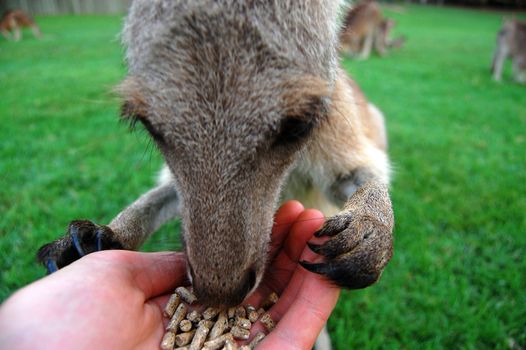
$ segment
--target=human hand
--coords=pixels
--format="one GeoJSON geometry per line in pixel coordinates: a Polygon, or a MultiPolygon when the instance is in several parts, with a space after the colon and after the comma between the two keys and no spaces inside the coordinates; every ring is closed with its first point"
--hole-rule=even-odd
{"type": "MultiPolygon", "coordinates": [[[[186,276],[184,255],[180,253],[141,253],[125,251],[104,251],[89,255],[49,276],[19,291],[0,308],[0,348],[27,349],[37,346],[44,349],[82,349],[86,348],[109,349],[157,349],[164,330],[162,310],[170,292],[177,286],[184,283],[186,276]]],[[[270,311],[273,319],[280,322],[259,347],[264,349],[311,348],[337,300],[340,291],[321,277],[304,270],[298,263],[299,258],[313,262],[317,255],[304,248],[306,243],[323,221],[322,213],[314,210],[305,210],[299,202],[291,201],[282,206],[276,214],[273,232],[271,253],[274,259],[261,285],[246,303],[256,304],[272,290],[281,294],[280,300],[270,311]]],[[[255,329],[263,327],[256,323],[255,329]]]]}
{"type": "Polygon", "coordinates": [[[24,288],[13,295],[0,309],[0,349],[137,349],[158,349],[164,331],[162,312],[168,296],[162,296],[185,282],[186,276],[186,261],[183,253],[142,253],[127,251],[109,250],[90,254],[50,275],[24,288]]]}
{"type": "MultiPolygon", "coordinates": [[[[299,265],[299,261],[319,262],[321,258],[306,247],[307,241],[311,240],[314,232],[321,227],[324,221],[324,215],[317,210],[309,209],[305,210],[299,201],[289,201],[282,206],[275,215],[275,222],[272,232],[271,253],[273,259],[262,282],[254,294],[249,297],[245,303],[258,305],[272,290],[280,295],[280,299],[269,311],[274,321],[278,322],[275,329],[258,345],[257,349],[311,349],[335,306],[340,293],[340,289],[321,276],[307,271],[299,265]]],[[[250,332],[254,335],[259,330],[263,329],[262,324],[256,323],[250,332]]]]}

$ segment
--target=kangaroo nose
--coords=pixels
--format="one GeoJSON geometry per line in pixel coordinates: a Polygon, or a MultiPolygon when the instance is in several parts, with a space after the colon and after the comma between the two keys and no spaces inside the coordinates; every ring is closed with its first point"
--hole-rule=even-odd
{"type": "Polygon", "coordinates": [[[208,283],[209,281],[193,278],[194,291],[197,296],[200,303],[209,306],[217,306],[230,307],[240,305],[248,294],[255,286],[257,278],[256,271],[252,269],[248,269],[236,282],[232,281],[225,281],[219,284],[214,284],[214,286],[208,283]]]}

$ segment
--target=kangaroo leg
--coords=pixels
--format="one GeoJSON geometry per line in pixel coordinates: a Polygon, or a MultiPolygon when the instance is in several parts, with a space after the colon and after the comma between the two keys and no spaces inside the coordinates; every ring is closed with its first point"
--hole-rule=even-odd
{"type": "Polygon", "coordinates": [[[321,230],[315,234],[319,237],[324,236],[330,238],[321,245],[309,245],[310,249],[324,257],[325,262],[314,264],[303,262],[303,266],[313,272],[323,274],[339,286],[351,289],[364,288],[376,282],[392,255],[392,232],[394,224],[393,213],[387,187],[389,176],[389,164],[385,150],[375,143],[373,135],[379,132],[378,119],[374,124],[371,120],[371,112],[359,90],[342,77],[336,84],[332,108],[336,114],[328,117],[331,122],[321,129],[316,141],[324,146],[317,146],[318,152],[312,155],[311,162],[322,164],[321,168],[327,175],[327,169],[334,169],[329,173],[325,187],[327,197],[342,208],[340,212],[327,220],[321,230]],[[345,152],[338,152],[348,140],[353,140],[353,148],[345,152]]]}
{"type": "Polygon", "coordinates": [[[14,35],[13,36],[15,42],[17,42],[21,40],[22,38],[22,33],[20,27],[17,25],[16,25],[13,30],[14,35]]]}
{"type": "Polygon", "coordinates": [[[372,31],[368,33],[363,43],[362,49],[359,55],[359,59],[367,59],[370,55],[373,46],[374,36],[374,32],[372,31]]]}
{"type": "Polygon", "coordinates": [[[108,249],[121,249],[134,250],[139,248],[145,240],[163,224],[167,221],[174,218],[178,213],[179,200],[173,182],[164,182],[144,194],[120,213],[107,225],[98,225],[86,220],[77,220],[70,223],[65,236],[40,248],[37,255],[39,261],[47,267],[48,271],[52,272],[67,265],[85,255],[97,251],[108,249]]]}
{"type": "Polygon", "coordinates": [[[504,36],[500,35],[497,41],[497,47],[495,51],[491,70],[493,75],[493,79],[497,81],[501,81],[502,77],[502,72],[505,60],[508,55],[508,46],[506,42],[504,36]]]}

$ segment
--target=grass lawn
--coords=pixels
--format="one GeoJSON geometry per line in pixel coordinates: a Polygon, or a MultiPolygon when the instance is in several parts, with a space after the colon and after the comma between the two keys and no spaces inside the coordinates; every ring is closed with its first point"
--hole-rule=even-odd
{"type": "MultiPolygon", "coordinates": [[[[360,84],[371,100],[383,109],[388,119],[391,156],[395,170],[392,192],[397,221],[395,256],[377,286],[361,291],[344,292],[329,325],[337,349],[482,349],[526,347],[526,87],[510,82],[508,65],[503,84],[490,81],[489,67],[496,34],[503,14],[443,8],[410,6],[399,12],[388,12],[398,23],[398,32],[409,37],[406,47],[381,58],[358,62],[344,61],[344,66],[360,84]]],[[[35,263],[34,255],[39,246],[61,235],[71,219],[84,218],[106,223],[127,204],[152,185],[161,160],[145,133],[128,133],[125,125],[118,122],[118,101],[108,92],[126,73],[117,36],[121,25],[120,17],[86,17],[38,17],[45,38],[38,42],[28,32],[21,43],[0,42],[0,301],[18,288],[42,276],[45,271],[35,263]]],[[[147,243],[145,250],[177,249],[177,222],[166,226],[147,243]]]]}

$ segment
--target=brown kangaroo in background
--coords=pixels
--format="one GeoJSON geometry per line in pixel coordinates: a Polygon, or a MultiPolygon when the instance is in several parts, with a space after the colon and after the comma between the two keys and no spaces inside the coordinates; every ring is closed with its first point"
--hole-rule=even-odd
{"type": "Polygon", "coordinates": [[[394,40],[390,38],[391,32],[396,23],[393,19],[384,18],[379,4],[375,1],[369,0],[365,0],[350,8],[345,17],[340,36],[340,50],[343,52],[360,59],[367,59],[370,55],[373,49],[382,57],[387,53],[388,49],[401,47],[405,42],[405,37],[400,37],[394,40]]]}
{"type": "Polygon", "coordinates": [[[236,306],[259,285],[269,261],[267,256],[274,213],[281,199],[294,197],[331,215],[317,235],[331,237],[325,244],[309,248],[326,258],[323,263],[300,262],[306,269],[325,276],[339,286],[352,289],[364,288],[376,282],[392,255],[393,213],[388,191],[390,173],[384,120],[379,110],[368,102],[358,87],[339,66],[337,52],[339,27],[337,19],[341,1],[293,0],[246,1],[222,0],[137,0],[132,4],[123,33],[129,72],[119,89],[124,99],[122,110],[123,118],[143,123],[166,161],[158,186],[143,195],[119,214],[107,225],[98,225],[85,220],[71,222],[67,235],[40,248],[39,259],[52,272],[91,252],[110,248],[136,249],[165,222],[180,216],[182,220],[182,236],[194,291],[200,300],[211,305],[236,306]]]}
{"type": "Polygon", "coordinates": [[[11,33],[14,41],[18,41],[22,39],[22,28],[31,28],[35,37],[40,39],[41,35],[40,29],[32,17],[21,10],[9,10],[4,13],[0,22],[0,31],[6,40],[11,40],[11,33]]]}

